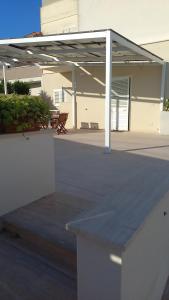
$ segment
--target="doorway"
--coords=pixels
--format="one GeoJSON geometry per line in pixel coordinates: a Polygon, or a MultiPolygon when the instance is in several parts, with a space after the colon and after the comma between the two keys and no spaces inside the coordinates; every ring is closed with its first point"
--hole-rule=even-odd
{"type": "Polygon", "coordinates": [[[112,86],[112,93],[111,114],[111,130],[120,131],[129,131],[129,118],[130,98],[130,78],[128,77],[118,77],[113,79],[112,86]]]}

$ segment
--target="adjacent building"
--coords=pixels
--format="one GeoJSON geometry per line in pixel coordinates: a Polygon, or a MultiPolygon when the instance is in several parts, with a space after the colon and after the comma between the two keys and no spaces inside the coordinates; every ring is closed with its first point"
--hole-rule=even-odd
{"type": "MultiPolygon", "coordinates": [[[[41,84],[42,75],[42,71],[40,68],[32,66],[24,66],[22,67],[17,67],[7,68],[6,71],[6,77],[7,81],[12,82],[19,80],[20,81],[29,83],[30,87],[30,91],[31,95],[36,96],[40,95],[42,89],[41,84]]],[[[3,80],[3,73],[1,69],[0,72],[0,80],[3,80]]]]}
{"type": "MultiPolygon", "coordinates": [[[[123,1],[123,3],[112,0],[85,0],[43,0],[41,11],[41,30],[44,35],[103,29],[110,28],[139,44],[143,46],[150,51],[167,60],[169,59],[169,47],[167,23],[167,12],[169,8],[169,2],[164,0],[164,6],[159,2],[154,4],[153,0],[148,1],[144,0],[140,2],[132,0],[123,1]]],[[[154,64],[137,63],[132,65],[126,64],[113,65],[113,74],[114,78],[113,82],[112,101],[112,129],[115,130],[152,132],[153,133],[160,132],[161,107],[160,102],[162,95],[161,85],[162,75],[162,67],[154,64]]],[[[104,129],[104,99],[105,79],[104,66],[97,67],[94,65],[90,67],[76,67],[77,110],[77,128],[93,128],[104,129]]],[[[62,111],[69,113],[69,118],[68,127],[72,128],[72,69],[69,65],[55,68],[48,68],[43,72],[42,83],[43,90],[53,99],[54,103],[62,111]]],[[[166,98],[168,93],[166,84],[165,91],[166,98]]]]}

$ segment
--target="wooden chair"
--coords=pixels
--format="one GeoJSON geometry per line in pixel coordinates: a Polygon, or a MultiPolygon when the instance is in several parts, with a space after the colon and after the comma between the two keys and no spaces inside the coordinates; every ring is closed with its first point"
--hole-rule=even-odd
{"type": "Polygon", "coordinates": [[[52,128],[53,129],[57,129],[59,116],[59,111],[57,110],[51,110],[51,117],[50,124],[52,128]]]}
{"type": "Polygon", "coordinates": [[[68,113],[60,113],[59,115],[57,128],[56,130],[58,135],[62,133],[65,134],[67,133],[67,129],[65,128],[66,122],[68,118],[68,113]]]}
{"type": "Polygon", "coordinates": [[[51,124],[52,129],[57,129],[59,122],[59,118],[51,118],[50,124],[51,124]]]}

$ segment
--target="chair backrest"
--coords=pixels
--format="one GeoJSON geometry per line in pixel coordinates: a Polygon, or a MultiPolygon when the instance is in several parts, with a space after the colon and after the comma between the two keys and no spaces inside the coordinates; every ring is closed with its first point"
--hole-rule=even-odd
{"type": "Polygon", "coordinates": [[[59,115],[59,111],[50,111],[51,113],[51,118],[57,118],[59,115]]]}
{"type": "Polygon", "coordinates": [[[59,123],[64,123],[65,124],[68,118],[68,113],[60,113],[59,116],[59,123]]]}

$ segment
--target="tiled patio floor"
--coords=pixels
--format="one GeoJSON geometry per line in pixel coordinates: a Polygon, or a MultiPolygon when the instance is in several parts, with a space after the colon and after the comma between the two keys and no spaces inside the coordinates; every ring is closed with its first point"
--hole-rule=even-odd
{"type": "Polygon", "coordinates": [[[151,193],[152,183],[155,187],[157,182],[160,189],[165,171],[168,175],[169,157],[169,136],[164,136],[148,134],[122,133],[112,133],[112,148],[113,150],[111,154],[104,154],[104,133],[99,131],[94,132],[82,130],[63,135],[56,136],[55,142],[56,164],[56,177],[57,189],[66,192],[94,201],[101,202],[104,200],[109,200],[115,192],[117,196],[122,186],[125,194],[131,194],[133,185],[138,186],[134,194],[139,194],[144,182],[144,190],[147,194],[151,193]],[[154,172],[158,170],[156,178],[154,172]],[[147,180],[142,181],[143,178],[147,180]]]}

